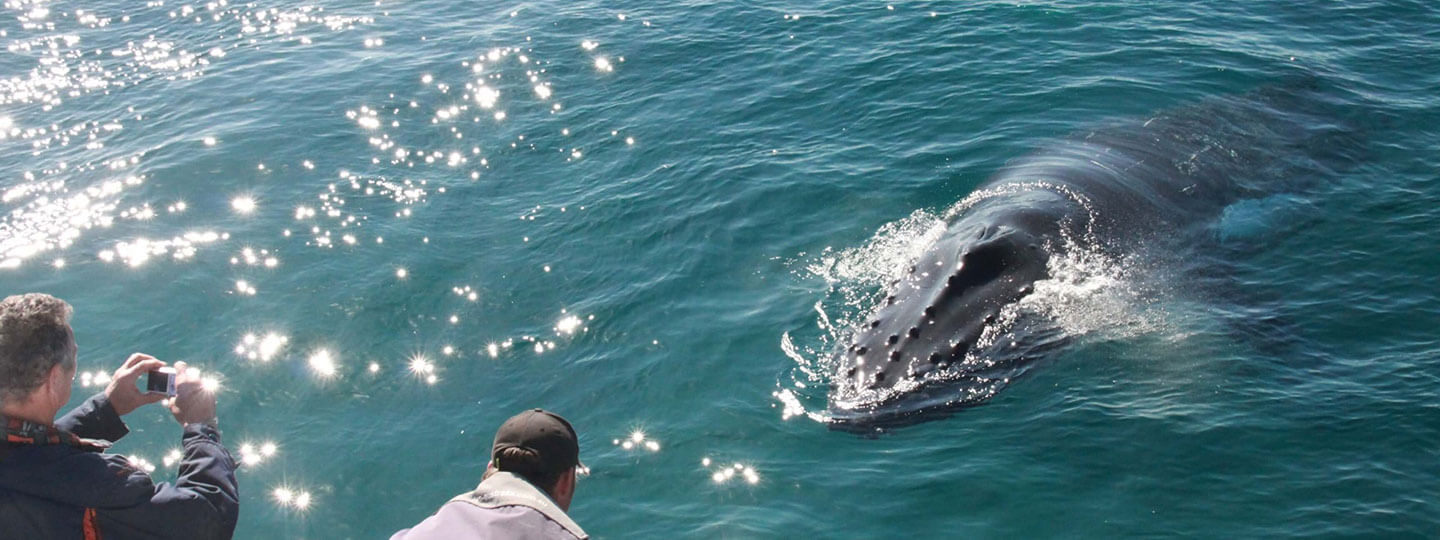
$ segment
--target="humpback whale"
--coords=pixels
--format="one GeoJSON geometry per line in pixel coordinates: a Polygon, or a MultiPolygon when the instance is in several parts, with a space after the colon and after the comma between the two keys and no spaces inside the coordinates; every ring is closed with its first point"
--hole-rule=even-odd
{"type": "Polygon", "coordinates": [[[1313,155],[1344,130],[1318,113],[1314,88],[1271,88],[1157,113],[1149,118],[1103,126],[1060,141],[1006,167],[948,213],[945,231],[890,285],[868,317],[842,336],[831,361],[834,366],[827,416],[834,429],[872,431],[918,422],[983,402],[1068,340],[1059,329],[1035,320],[1000,320],[1010,308],[1034,292],[1037,283],[1051,278],[1051,261],[1074,249],[1119,256],[1144,250],[1161,250],[1204,241],[1206,229],[1233,203],[1293,189],[1294,180],[1321,169],[1313,155]]]}

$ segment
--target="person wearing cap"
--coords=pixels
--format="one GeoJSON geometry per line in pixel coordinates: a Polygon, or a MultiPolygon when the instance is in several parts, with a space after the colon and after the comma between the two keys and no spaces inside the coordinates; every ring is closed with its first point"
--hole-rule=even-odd
{"type": "Polygon", "coordinates": [[[435,513],[414,527],[396,532],[390,540],[412,540],[466,538],[509,538],[566,540],[587,539],[588,535],[565,513],[569,509],[576,486],[577,472],[585,468],[579,460],[578,438],[570,423],[558,415],[538,408],[517,414],[502,424],[495,436],[489,464],[480,484],[474,490],[452,498],[435,513]]]}

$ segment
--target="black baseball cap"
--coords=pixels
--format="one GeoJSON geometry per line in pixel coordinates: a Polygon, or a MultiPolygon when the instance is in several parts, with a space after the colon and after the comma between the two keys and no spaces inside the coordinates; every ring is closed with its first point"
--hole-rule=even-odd
{"type": "Polygon", "coordinates": [[[492,458],[501,450],[507,448],[518,448],[535,452],[547,469],[556,470],[565,467],[576,467],[583,470],[584,466],[578,458],[579,450],[577,434],[569,422],[557,414],[538,408],[522,412],[505,421],[496,432],[491,454],[492,458]]]}

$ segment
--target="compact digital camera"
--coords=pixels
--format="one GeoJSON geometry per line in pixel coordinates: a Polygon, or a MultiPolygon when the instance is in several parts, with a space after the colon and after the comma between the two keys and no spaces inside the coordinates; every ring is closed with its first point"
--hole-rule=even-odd
{"type": "Polygon", "coordinates": [[[176,395],[176,379],[177,371],[172,367],[163,367],[148,372],[147,377],[146,388],[147,392],[162,393],[172,397],[176,395]]]}

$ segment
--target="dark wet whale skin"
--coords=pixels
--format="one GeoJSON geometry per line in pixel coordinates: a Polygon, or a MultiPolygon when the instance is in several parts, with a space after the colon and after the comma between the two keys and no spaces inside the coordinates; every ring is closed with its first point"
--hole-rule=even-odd
{"type": "MultiPolygon", "coordinates": [[[[960,210],[943,233],[890,289],[872,315],[851,332],[851,338],[835,356],[839,370],[832,385],[830,414],[834,428],[860,430],[919,422],[931,414],[983,401],[1035,360],[1034,350],[998,358],[994,350],[972,350],[983,332],[1004,307],[1032,293],[1035,282],[1049,277],[1047,266],[1052,256],[1074,246],[1114,253],[1194,235],[1195,225],[1211,222],[1230,202],[1276,192],[1286,176],[1285,156],[1301,155],[1325,123],[1283,106],[1298,100],[1291,92],[1270,90],[1161,114],[1139,123],[1096,130],[1056,145],[1000,172],[977,192],[977,200],[960,210]]],[[[1036,331],[1056,343],[1064,340],[1044,330],[1036,331]]]]}

